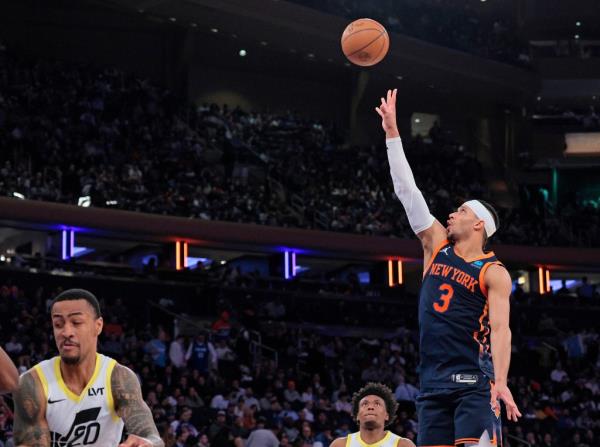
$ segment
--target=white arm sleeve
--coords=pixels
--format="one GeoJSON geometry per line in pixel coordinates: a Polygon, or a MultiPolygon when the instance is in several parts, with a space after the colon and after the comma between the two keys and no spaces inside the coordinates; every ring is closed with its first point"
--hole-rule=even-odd
{"type": "Polygon", "coordinates": [[[412,172],[405,155],[400,137],[386,139],[387,153],[394,190],[405,210],[411,227],[414,233],[417,234],[431,227],[435,220],[434,216],[431,215],[426,202],[421,192],[416,185],[412,172]]]}

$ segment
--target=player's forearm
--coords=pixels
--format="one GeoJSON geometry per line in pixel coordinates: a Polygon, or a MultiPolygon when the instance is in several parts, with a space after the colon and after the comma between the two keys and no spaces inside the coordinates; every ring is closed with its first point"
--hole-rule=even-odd
{"type": "Polygon", "coordinates": [[[392,138],[386,139],[387,153],[394,190],[398,198],[401,202],[406,212],[411,227],[414,233],[417,234],[433,225],[434,219],[429,210],[426,202],[421,192],[417,186],[410,166],[406,158],[400,137],[398,136],[392,138]]]}
{"type": "Polygon", "coordinates": [[[5,393],[14,391],[18,385],[18,372],[14,364],[6,352],[0,347],[0,393],[5,393]]]}
{"type": "Polygon", "coordinates": [[[144,437],[140,436],[140,438],[144,439],[147,442],[153,447],[165,447],[165,444],[158,434],[151,434],[153,435],[148,435],[144,437]]]}
{"type": "Polygon", "coordinates": [[[497,328],[492,327],[491,334],[491,348],[494,367],[495,383],[501,385],[506,385],[510,363],[511,349],[511,331],[508,325],[504,325],[497,328]]]}
{"type": "Polygon", "coordinates": [[[24,433],[22,432],[14,434],[14,439],[17,440],[17,447],[51,447],[51,437],[50,433],[48,429],[42,429],[39,427],[31,427],[30,431],[24,433]]]}

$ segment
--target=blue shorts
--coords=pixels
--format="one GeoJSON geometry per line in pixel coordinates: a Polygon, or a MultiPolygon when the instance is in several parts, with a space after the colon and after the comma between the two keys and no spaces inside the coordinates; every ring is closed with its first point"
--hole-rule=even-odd
{"type": "Polygon", "coordinates": [[[472,386],[466,386],[462,388],[426,389],[421,392],[416,402],[419,425],[417,443],[419,447],[433,446],[440,447],[447,447],[477,445],[485,430],[493,445],[502,446],[500,413],[492,410],[491,403],[491,383],[486,379],[472,386]]]}

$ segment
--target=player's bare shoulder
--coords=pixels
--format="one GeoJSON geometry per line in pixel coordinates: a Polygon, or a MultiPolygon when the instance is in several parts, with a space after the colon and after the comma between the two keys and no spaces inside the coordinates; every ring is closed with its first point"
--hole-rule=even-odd
{"type": "Polygon", "coordinates": [[[417,235],[421,242],[423,251],[424,272],[427,268],[435,255],[435,250],[439,249],[447,240],[447,231],[437,219],[434,219],[433,224],[425,230],[418,233],[417,235]]]}
{"type": "Polygon", "coordinates": [[[488,290],[492,289],[495,291],[499,291],[504,292],[504,294],[508,293],[509,296],[512,288],[512,282],[510,274],[504,265],[498,263],[494,263],[486,270],[484,278],[485,283],[488,290]]]}
{"type": "Polygon", "coordinates": [[[505,280],[507,277],[510,281],[510,275],[506,267],[502,264],[498,262],[493,262],[486,271],[486,277],[490,276],[491,277],[496,277],[501,280],[505,280]]]}
{"type": "Polygon", "coordinates": [[[418,233],[417,236],[420,240],[425,254],[431,254],[433,250],[447,239],[447,231],[445,227],[435,218],[432,225],[428,228],[418,233]]]}
{"type": "Polygon", "coordinates": [[[330,444],[330,447],[345,447],[347,442],[347,437],[340,437],[336,439],[330,444]]]}
{"type": "Polygon", "coordinates": [[[415,447],[415,446],[414,442],[407,438],[401,438],[398,440],[397,447],[415,447]]]}

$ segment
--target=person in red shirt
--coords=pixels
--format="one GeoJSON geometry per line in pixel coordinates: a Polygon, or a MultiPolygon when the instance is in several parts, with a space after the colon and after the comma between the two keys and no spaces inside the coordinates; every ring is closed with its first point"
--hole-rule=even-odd
{"type": "Polygon", "coordinates": [[[231,329],[230,316],[228,311],[223,311],[220,316],[220,318],[213,323],[211,329],[216,333],[219,338],[228,338],[231,329]]]}

